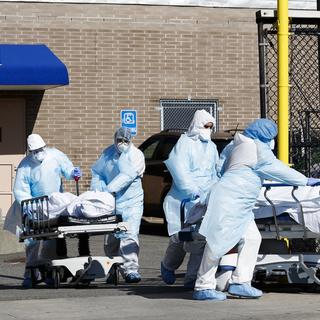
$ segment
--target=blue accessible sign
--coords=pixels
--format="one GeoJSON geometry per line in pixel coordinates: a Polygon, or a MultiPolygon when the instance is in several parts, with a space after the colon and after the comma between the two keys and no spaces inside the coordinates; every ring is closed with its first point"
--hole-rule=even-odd
{"type": "Polygon", "coordinates": [[[131,129],[131,133],[134,137],[137,133],[137,111],[135,110],[121,110],[121,125],[122,127],[126,127],[131,129]]]}

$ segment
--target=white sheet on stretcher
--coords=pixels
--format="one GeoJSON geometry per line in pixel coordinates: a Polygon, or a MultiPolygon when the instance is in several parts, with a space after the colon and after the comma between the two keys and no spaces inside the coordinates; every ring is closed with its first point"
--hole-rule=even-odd
{"type": "Polygon", "coordinates": [[[113,213],[115,206],[115,202],[114,198],[110,193],[106,192],[91,191],[87,191],[78,196],[70,193],[54,193],[49,197],[48,206],[50,218],[55,217],[59,215],[68,215],[80,217],[91,218],[95,218],[113,213]]]}
{"type": "MultiPolygon", "coordinates": [[[[78,197],[70,193],[53,193],[49,198],[48,208],[49,206],[50,219],[61,215],[69,215],[88,218],[95,218],[113,213],[115,208],[115,202],[114,198],[110,193],[104,192],[87,191],[83,193],[78,197]]],[[[4,225],[4,229],[18,236],[19,236],[22,227],[20,205],[15,201],[7,213],[4,225]]],[[[44,210],[45,215],[47,210],[45,205],[44,210]]]]}
{"type": "MultiPolygon", "coordinates": [[[[305,187],[300,187],[295,191],[295,195],[300,202],[303,208],[305,224],[309,230],[316,233],[320,233],[320,186],[313,187],[303,186],[305,187]]],[[[271,190],[267,192],[267,196],[275,205],[277,215],[286,212],[298,223],[302,224],[300,208],[291,196],[292,187],[271,187],[271,190]]],[[[262,188],[259,196],[253,211],[256,219],[269,217],[273,216],[271,205],[267,201],[264,196],[265,188],[262,188]]]]}

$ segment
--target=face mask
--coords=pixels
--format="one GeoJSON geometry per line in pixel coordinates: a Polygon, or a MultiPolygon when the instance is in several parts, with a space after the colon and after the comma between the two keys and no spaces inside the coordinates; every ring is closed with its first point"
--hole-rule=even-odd
{"type": "Polygon", "coordinates": [[[275,140],[274,139],[270,141],[269,144],[271,150],[274,150],[275,146],[275,140]]]}
{"type": "Polygon", "coordinates": [[[118,142],[117,147],[120,153],[124,153],[122,152],[126,153],[127,152],[129,148],[129,144],[125,143],[119,143],[118,142]]]}
{"type": "Polygon", "coordinates": [[[32,154],[33,158],[39,162],[42,163],[46,156],[46,152],[43,150],[41,151],[40,151],[36,153],[32,154]]]}
{"type": "Polygon", "coordinates": [[[209,141],[211,138],[211,129],[209,128],[202,128],[200,129],[199,130],[199,136],[200,140],[205,141],[209,141]]]}

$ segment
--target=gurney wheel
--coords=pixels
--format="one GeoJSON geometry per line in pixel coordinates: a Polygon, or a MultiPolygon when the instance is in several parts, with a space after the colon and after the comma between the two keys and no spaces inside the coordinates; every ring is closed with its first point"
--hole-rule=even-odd
{"type": "Polygon", "coordinates": [[[52,271],[53,287],[53,288],[58,289],[60,287],[61,277],[60,273],[58,269],[54,268],[52,271]]]}

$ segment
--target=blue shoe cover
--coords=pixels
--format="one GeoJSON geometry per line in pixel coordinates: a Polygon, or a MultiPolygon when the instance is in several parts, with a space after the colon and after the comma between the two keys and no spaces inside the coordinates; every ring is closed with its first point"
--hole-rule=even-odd
{"type": "Polygon", "coordinates": [[[30,289],[34,286],[32,286],[32,281],[31,277],[26,277],[23,279],[22,286],[22,287],[26,289],[30,289]]]}
{"type": "Polygon", "coordinates": [[[217,291],[213,289],[205,289],[207,290],[202,290],[194,291],[193,294],[193,299],[196,300],[212,300],[221,301],[226,300],[226,295],[223,293],[219,291],[217,291]]]}
{"type": "Polygon", "coordinates": [[[125,282],[128,283],[137,283],[141,281],[141,277],[139,273],[137,272],[134,272],[127,274],[125,278],[125,282]]]}
{"type": "Polygon", "coordinates": [[[174,272],[175,271],[171,271],[164,267],[163,263],[161,263],[161,276],[163,280],[166,284],[171,285],[175,283],[176,278],[174,272]]]}
{"type": "Polygon", "coordinates": [[[257,289],[253,287],[249,284],[243,283],[245,284],[230,284],[228,290],[228,292],[229,294],[241,297],[250,298],[258,298],[262,296],[262,291],[257,289]]]}

